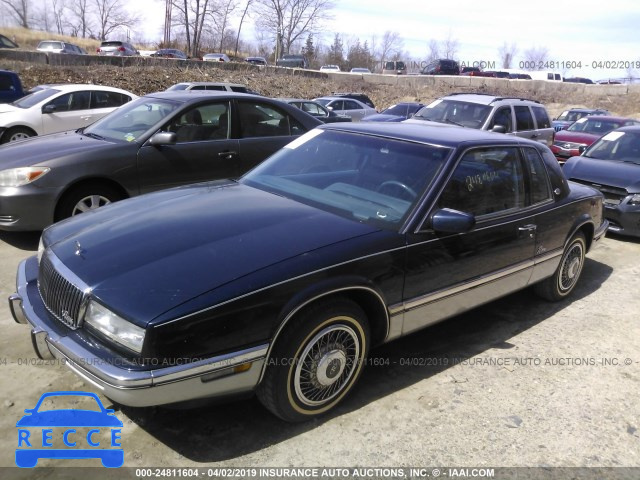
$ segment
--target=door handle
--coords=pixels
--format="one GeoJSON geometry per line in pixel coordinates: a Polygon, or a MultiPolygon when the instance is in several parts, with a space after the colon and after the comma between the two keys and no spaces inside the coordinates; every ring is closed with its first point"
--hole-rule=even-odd
{"type": "Polygon", "coordinates": [[[540,136],[540,134],[534,134],[530,137],[533,139],[536,138],[540,136]]]}
{"type": "Polygon", "coordinates": [[[230,160],[237,156],[238,155],[237,152],[233,151],[224,151],[218,153],[218,157],[223,159],[230,160]]]}
{"type": "Polygon", "coordinates": [[[530,239],[535,237],[535,233],[537,229],[537,226],[533,224],[528,224],[530,225],[525,225],[518,228],[519,237],[521,238],[527,235],[530,239]]]}

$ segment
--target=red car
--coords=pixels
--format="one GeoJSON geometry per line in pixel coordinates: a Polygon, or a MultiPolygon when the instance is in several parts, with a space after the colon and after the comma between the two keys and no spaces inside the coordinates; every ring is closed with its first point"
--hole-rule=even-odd
{"type": "Polygon", "coordinates": [[[566,129],[557,132],[551,149],[554,154],[560,163],[564,163],[569,158],[573,156],[577,156],[581,154],[581,147],[586,148],[602,136],[620,127],[632,125],[640,125],[636,119],[620,117],[599,115],[593,115],[579,119],[566,129]]]}

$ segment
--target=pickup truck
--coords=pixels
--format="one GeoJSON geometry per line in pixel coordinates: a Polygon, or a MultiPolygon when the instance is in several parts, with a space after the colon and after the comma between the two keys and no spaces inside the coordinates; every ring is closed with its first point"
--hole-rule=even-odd
{"type": "Polygon", "coordinates": [[[309,65],[307,59],[303,55],[287,54],[276,61],[276,66],[282,67],[299,68],[308,68],[309,65]]]}
{"type": "Polygon", "coordinates": [[[0,103],[10,103],[28,94],[23,89],[21,81],[19,77],[15,72],[4,70],[0,70],[0,103]]]}

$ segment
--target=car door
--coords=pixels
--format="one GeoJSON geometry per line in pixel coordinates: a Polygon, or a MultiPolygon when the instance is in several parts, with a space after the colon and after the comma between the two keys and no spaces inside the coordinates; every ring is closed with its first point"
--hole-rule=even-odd
{"type": "Polygon", "coordinates": [[[353,122],[360,121],[364,117],[367,111],[357,102],[349,99],[344,99],[344,114],[351,117],[353,122]]]}
{"type": "Polygon", "coordinates": [[[244,173],[299,136],[307,131],[292,115],[272,104],[258,99],[236,100],[237,113],[233,127],[239,139],[239,157],[240,173],[244,173]]]}
{"type": "Polygon", "coordinates": [[[537,135],[536,140],[549,146],[553,145],[554,135],[554,129],[548,114],[545,108],[541,106],[530,106],[536,123],[536,131],[537,135]]]}
{"type": "Polygon", "coordinates": [[[514,134],[519,137],[538,141],[540,135],[536,128],[536,127],[532,113],[529,107],[525,105],[513,105],[516,123],[514,134]]]}
{"type": "Polygon", "coordinates": [[[92,90],[91,93],[90,108],[83,117],[83,120],[87,122],[87,125],[93,123],[132,99],[129,96],[118,92],[105,91],[101,90],[92,90]]]}
{"type": "Polygon", "coordinates": [[[42,126],[43,130],[42,134],[46,134],[69,130],[74,130],[88,125],[93,122],[90,110],[90,98],[91,94],[89,90],[84,90],[61,95],[47,102],[42,108],[42,126]]]}
{"type": "Polygon", "coordinates": [[[453,234],[433,231],[428,215],[416,233],[408,235],[407,264],[404,294],[404,315],[403,333],[410,332],[511,292],[528,284],[533,268],[536,229],[534,217],[526,213],[527,200],[525,174],[521,152],[516,146],[476,147],[464,152],[435,203],[434,209],[451,209],[476,215],[476,226],[466,233],[453,234]]]}
{"type": "Polygon", "coordinates": [[[172,117],[159,131],[175,134],[175,144],[155,146],[145,143],[138,152],[138,165],[140,194],[164,188],[203,181],[236,177],[240,174],[238,139],[231,137],[230,128],[232,113],[229,101],[221,99],[201,103],[181,111],[172,117]]]}

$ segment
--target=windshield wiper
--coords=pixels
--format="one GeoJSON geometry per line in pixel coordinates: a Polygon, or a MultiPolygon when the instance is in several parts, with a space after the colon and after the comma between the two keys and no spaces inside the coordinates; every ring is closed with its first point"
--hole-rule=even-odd
{"type": "Polygon", "coordinates": [[[464,125],[460,123],[459,123],[447,118],[447,119],[443,120],[447,123],[453,124],[462,127],[464,127],[464,125]]]}
{"type": "Polygon", "coordinates": [[[104,137],[94,133],[90,132],[87,132],[89,133],[83,131],[82,134],[91,138],[97,139],[100,140],[104,140],[104,137]]]}

